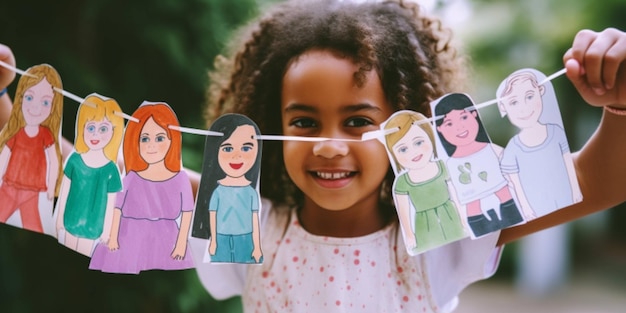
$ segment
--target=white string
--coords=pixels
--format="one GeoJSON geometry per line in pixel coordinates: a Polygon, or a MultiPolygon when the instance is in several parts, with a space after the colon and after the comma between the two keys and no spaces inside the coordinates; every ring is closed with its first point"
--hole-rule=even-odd
{"type": "Polygon", "coordinates": [[[181,132],[209,136],[216,136],[220,137],[223,136],[223,133],[205,130],[201,130],[197,129],[184,127],[173,125],[169,125],[168,128],[181,132]]]}
{"type": "MultiPolygon", "coordinates": [[[[316,142],[331,141],[354,142],[361,142],[383,137],[386,135],[399,131],[398,127],[390,129],[370,131],[363,134],[360,139],[329,138],[323,137],[286,136],[278,135],[256,135],[255,139],[266,140],[291,141],[316,142]]],[[[223,136],[223,133],[177,126],[170,125],[169,128],[177,131],[194,134],[209,136],[223,136]]],[[[84,99],[62,89],[54,87],[54,90],[69,98],[83,104],[84,99]]],[[[493,99],[475,105],[466,109],[468,111],[477,110],[497,103],[497,99],[493,99]]],[[[19,74],[31,77],[35,76],[10,65],[0,60],[0,65],[19,74]]],[[[538,84],[542,85],[566,73],[566,69],[564,68],[548,76],[538,84]]],[[[444,118],[444,116],[433,116],[433,117],[412,123],[418,125],[425,123],[432,122],[444,118]]],[[[139,122],[139,120],[122,112],[115,111],[114,114],[134,122],[139,122]]]]}

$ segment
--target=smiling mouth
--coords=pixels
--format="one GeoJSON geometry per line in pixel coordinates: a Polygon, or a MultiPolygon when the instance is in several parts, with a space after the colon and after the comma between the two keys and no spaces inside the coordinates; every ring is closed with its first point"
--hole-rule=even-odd
{"type": "Polygon", "coordinates": [[[312,173],[318,178],[326,180],[338,180],[347,178],[351,177],[355,175],[355,172],[323,172],[317,171],[312,173]]]}
{"type": "Polygon", "coordinates": [[[99,140],[90,140],[90,141],[92,145],[96,145],[101,141],[99,140]]]}
{"type": "Polygon", "coordinates": [[[233,169],[237,170],[241,168],[243,165],[243,163],[229,163],[229,166],[233,169]]]}
{"type": "Polygon", "coordinates": [[[419,154],[419,155],[413,158],[412,161],[414,162],[418,162],[423,156],[423,154],[419,154]]]}
{"type": "Polygon", "coordinates": [[[533,110],[529,115],[521,117],[518,118],[522,120],[527,120],[531,117],[533,116],[534,112],[533,110]]]}
{"type": "Polygon", "coordinates": [[[462,138],[466,138],[468,136],[469,132],[469,130],[468,132],[467,130],[457,135],[457,137],[462,138]]]}

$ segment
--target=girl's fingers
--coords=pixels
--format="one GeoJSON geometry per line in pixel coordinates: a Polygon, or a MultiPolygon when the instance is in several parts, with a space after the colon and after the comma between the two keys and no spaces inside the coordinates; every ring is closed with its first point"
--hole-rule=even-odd
{"type": "MultiPolygon", "coordinates": [[[[615,34],[616,38],[613,45],[607,49],[604,58],[603,75],[603,79],[606,89],[612,89],[616,84],[616,80],[619,79],[620,73],[620,68],[622,64],[626,59],[626,39],[623,35],[618,37],[619,34],[615,34]]],[[[615,29],[610,31],[616,31],[615,29]]]]}

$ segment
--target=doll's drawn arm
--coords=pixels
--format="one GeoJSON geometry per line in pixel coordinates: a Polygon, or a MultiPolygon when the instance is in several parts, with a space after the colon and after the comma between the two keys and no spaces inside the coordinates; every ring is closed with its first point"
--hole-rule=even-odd
{"type": "Polygon", "coordinates": [[[258,211],[254,211],[253,214],[252,220],[253,224],[253,229],[252,236],[254,249],[253,250],[252,256],[257,263],[261,261],[260,260],[262,256],[260,236],[259,218],[258,211]]]}
{"type": "Polygon", "coordinates": [[[536,214],[528,201],[518,173],[511,173],[506,175],[509,180],[510,184],[512,184],[514,190],[526,220],[531,220],[536,218],[536,214]]]}
{"type": "Polygon", "coordinates": [[[567,171],[572,193],[573,199],[574,204],[576,202],[582,201],[583,197],[577,178],[573,160],[571,153],[564,153],[563,156],[567,171]]]}
{"type": "Polygon", "coordinates": [[[216,211],[209,211],[209,221],[211,237],[209,247],[209,254],[211,255],[215,255],[216,250],[217,246],[216,239],[216,211]]]}
{"type": "Polygon", "coordinates": [[[56,230],[58,235],[64,228],[64,216],[65,208],[69,191],[71,185],[71,181],[68,177],[64,175],[62,179],[59,195],[57,202],[57,211],[58,209],[56,224],[56,230]]]}
{"type": "Polygon", "coordinates": [[[0,154],[0,186],[2,186],[3,180],[6,170],[11,154],[11,151],[6,145],[1,149],[0,154]]]}
{"type": "Polygon", "coordinates": [[[398,216],[403,230],[405,243],[408,249],[410,250],[414,249],[417,245],[415,236],[410,218],[410,199],[408,195],[405,195],[393,193],[393,196],[395,200],[397,207],[398,216]]]}
{"type": "Polygon", "coordinates": [[[47,196],[49,200],[54,199],[56,188],[56,184],[59,173],[59,161],[56,154],[55,146],[51,145],[50,147],[46,148],[46,152],[47,156],[48,164],[47,163],[48,169],[47,196]]]}
{"type": "Polygon", "coordinates": [[[176,243],[175,247],[171,255],[172,258],[176,260],[183,260],[186,254],[187,242],[189,231],[191,225],[192,213],[191,211],[183,211],[181,217],[181,221],[176,243]]]}
{"type": "Polygon", "coordinates": [[[447,184],[450,197],[450,199],[454,204],[460,217],[461,221],[465,228],[466,229],[471,229],[468,223],[467,218],[467,213],[465,205],[461,204],[459,201],[457,193],[453,183],[448,179],[446,179],[446,184],[447,184]]]}
{"type": "Polygon", "coordinates": [[[100,237],[100,241],[105,244],[109,242],[111,236],[111,232],[115,207],[114,207],[116,199],[117,192],[111,192],[107,194],[107,201],[105,210],[105,214],[102,234],[100,237]]]}
{"type": "Polygon", "coordinates": [[[121,215],[122,213],[120,208],[114,208],[110,234],[110,237],[107,244],[110,251],[113,251],[119,249],[119,243],[118,239],[119,235],[119,230],[121,219],[121,215]]]}

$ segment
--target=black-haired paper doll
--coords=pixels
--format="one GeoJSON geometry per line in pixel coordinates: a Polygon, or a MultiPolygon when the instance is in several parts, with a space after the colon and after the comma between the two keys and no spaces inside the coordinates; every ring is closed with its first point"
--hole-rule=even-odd
{"type": "Polygon", "coordinates": [[[258,192],[258,185],[262,142],[255,137],[261,133],[255,123],[247,117],[237,114],[228,114],[220,117],[210,127],[211,131],[223,133],[223,136],[207,136],[203,166],[194,221],[193,237],[210,239],[208,250],[211,262],[246,263],[262,263],[262,255],[259,224],[260,196],[258,192]]]}
{"type": "Polygon", "coordinates": [[[446,95],[432,103],[436,118],[436,127],[441,144],[449,157],[446,162],[460,204],[466,206],[468,224],[476,238],[493,231],[524,222],[509,188],[508,183],[501,171],[497,152],[501,152],[501,147],[492,144],[487,134],[471,99],[465,94],[454,93],[446,95]],[[495,195],[498,201],[492,206],[487,204],[487,198],[495,195]]]}
{"type": "Polygon", "coordinates": [[[105,242],[109,237],[110,223],[106,223],[112,216],[116,193],[120,191],[122,187],[119,170],[116,163],[124,129],[124,119],[114,112],[122,113],[121,108],[115,100],[106,98],[96,94],[92,94],[79,106],[76,121],[75,152],[71,153],[64,166],[64,173],[56,209],[56,225],[59,242],[72,249],[86,255],[90,256],[97,240],[101,239],[105,242]]]}
{"type": "Polygon", "coordinates": [[[137,121],[128,121],[124,135],[123,150],[126,175],[123,179],[123,190],[117,194],[109,239],[106,243],[99,243],[94,251],[89,268],[118,273],[137,273],[141,271],[154,269],[173,270],[192,268],[193,262],[187,247],[193,207],[193,196],[190,181],[186,172],[182,169],[181,154],[182,137],[180,131],[169,128],[179,126],[177,117],[169,105],[164,103],[144,102],[132,115],[137,121]]]}
{"type": "Polygon", "coordinates": [[[390,155],[396,176],[392,193],[401,224],[407,249],[410,254],[416,254],[463,238],[467,236],[456,205],[451,198],[451,191],[452,187],[446,166],[437,156],[432,126],[422,114],[411,111],[397,111],[384,123],[384,129],[391,129],[395,128],[399,130],[385,136],[386,146],[390,155]]]}
{"type": "Polygon", "coordinates": [[[49,228],[51,235],[54,231],[52,219],[52,203],[58,191],[61,168],[61,155],[59,143],[59,130],[61,126],[63,98],[62,94],[55,92],[53,88],[62,88],[61,79],[54,68],[46,64],[30,67],[19,80],[9,121],[0,134],[0,222],[4,223],[19,209],[22,228],[42,233],[49,228]],[[39,212],[45,210],[49,208],[49,212],[39,212]],[[40,193],[46,194],[40,198],[40,193]]]}
{"type": "Polygon", "coordinates": [[[571,205],[582,200],[582,196],[577,180],[567,140],[554,91],[550,82],[540,85],[539,82],[547,77],[535,69],[522,69],[513,73],[502,82],[497,90],[498,106],[502,116],[506,115],[511,123],[519,129],[519,133],[510,139],[505,148],[501,160],[501,166],[502,172],[510,176],[522,206],[529,206],[536,217],[542,216],[561,208],[571,205]]]}

